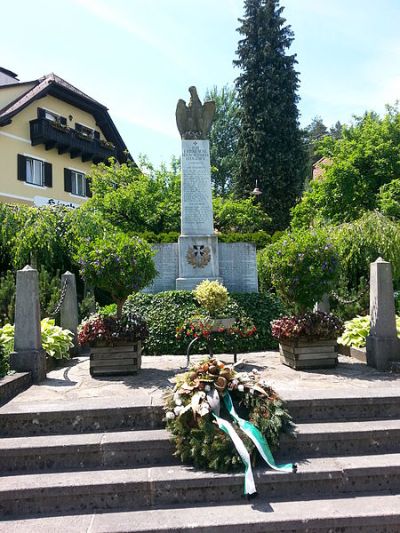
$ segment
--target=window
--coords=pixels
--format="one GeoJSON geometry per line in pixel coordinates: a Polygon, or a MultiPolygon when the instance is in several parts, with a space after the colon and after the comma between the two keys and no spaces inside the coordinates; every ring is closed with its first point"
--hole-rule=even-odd
{"type": "Polygon", "coordinates": [[[43,161],[42,161],[26,157],[26,183],[40,186],[44,186],[44,165],[43,161]]]}
{"type": "Polygon", "coordinates": [[[90,197],[92,196],[89,179],[87,179],[84,173],[66,168],[64,168],[64,190],[72,194],[83,197],[90,197]]]}
{"type": "Polygon", "coordinates": [[[18,180],[22,181],[29,184],[44,187],[52,187],[52,166],[50,163],[35,159],[35,158],[21,154],[18,154],[18,163],[17,176],[18,180]]]}
{"type": "Polygon", "coordinates": [[[82,173],[74,171],[71,171],[71,193],[76,195],[85,197],[86,195],[86,182],[85,175],[82,173]]]}
{"type": "Polygon", "coordinates": [[[92,129],[86,126],[76,123],[75,125],[75,129],[78,134],[84,138],[91,139],[95,138],[95,131],[92,129]]]}
{"type": "Polygon", "coordinates": [[[57,124],[65,126],[67,125],[67,119],[64,117],[56,113],[43,108],[38,108],[38,118],[40,118],[45,119],[57,124]]]}

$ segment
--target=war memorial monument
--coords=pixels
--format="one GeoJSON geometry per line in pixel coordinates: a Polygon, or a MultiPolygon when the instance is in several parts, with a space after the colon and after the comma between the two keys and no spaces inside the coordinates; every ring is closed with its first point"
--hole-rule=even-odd
{"type": "Polygon", "coordinates": [[[218,235],[214,232],[212,202],[210,154],[208,137],[215,111],[215,102],[207,101],[202,104],[197,94],[196,88],[192,86],[189,90],[191,96],[188,105],[182,98],[178,101],[176,112],[177,125],[182,141],[181,226],[181,234],[177,243],[155,245],[156,254],[154,260],[159,274],[150,287],[145,291],[153,293],[169,290],[192,290],[204,279],[217,280],[224,284],[230,292],[258,292],[258,287],[255,245],[248,243],[218,243],[218,235]]]}

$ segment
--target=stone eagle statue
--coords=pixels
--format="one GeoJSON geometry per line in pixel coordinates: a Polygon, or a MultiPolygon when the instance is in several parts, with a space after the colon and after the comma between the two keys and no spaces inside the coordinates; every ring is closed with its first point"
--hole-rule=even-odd
{"type": "Polygon", "coordinates": [[[182,139],[207,139],[215,113],[216,106],[214,101],[207,101],[202,104],[198,96],[196,87],[192,86],[188,88],[191,96],[187,106],[185,100],[179,99],[176,110],[176,116],[177,126],[182,139]]]}

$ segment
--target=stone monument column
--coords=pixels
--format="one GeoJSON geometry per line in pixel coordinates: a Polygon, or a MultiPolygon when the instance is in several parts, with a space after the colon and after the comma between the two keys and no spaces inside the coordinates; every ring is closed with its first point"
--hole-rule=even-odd
{"type": "Polygon", "coordinates": [[[38,383],[42,381],[46,378],[46,354],[42,347],[41,338],[41,331],[38,271],[27,265],[21,270],[17,270],[16,285],[16,289],[14,351],[10,355],[10,368],[18,372],[31,372],[33,382],[38,383]]]}
{"type": "Polygon", "coordinates": [[[181,233],[178,243],[179,267],[176,282],[176,290],[191,290],[205,279],[222,281],[219,275],[218,246],[218,237],[214,235],[211,184],[211,170],[208,135],[215,112],[215,102],[209,101],[202,104],[199,98],[195,87],[189,87],[191,97],[188,105],[182,100],[178,101],[176,112],[177,125],[182,139],[182,173],[181,196],[181,233]]]}

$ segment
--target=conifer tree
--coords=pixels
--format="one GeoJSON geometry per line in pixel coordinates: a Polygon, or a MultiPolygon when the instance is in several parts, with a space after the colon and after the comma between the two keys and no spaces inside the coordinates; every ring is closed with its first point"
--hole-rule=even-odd
{"type": "Polygon", "coordinates": [[[259,200],[272,220],[274,229],[283,229],[288,225],[291,209],[301,193],[306,173],[306,151],[298,123],[297,92],[299,85],[298,73],[295,71],[296,55],[285,55],[293,40],[293,33],[282,16],[283,8],[279,6],[279,0],[244,0],[245,14],[238,31],[244,37],[239,41],[237,52],[238,59],[233,63],[242,70],[236,82],[241,112],[241,126],[239,136],[240,169],[235,188],[238,196],[248,196],[258,179],[258,185],[262,192],[259,200]]]}

